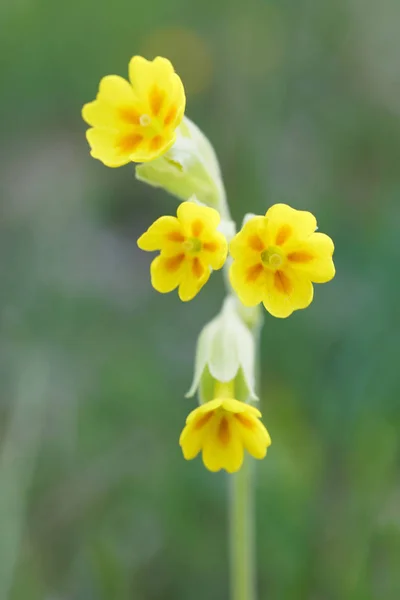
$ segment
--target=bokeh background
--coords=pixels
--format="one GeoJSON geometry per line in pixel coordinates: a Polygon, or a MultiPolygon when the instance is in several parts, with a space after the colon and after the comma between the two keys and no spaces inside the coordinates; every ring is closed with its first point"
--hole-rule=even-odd
{"type": "Polygon", "coordinates": [[[1,266],[0,407],[0,600],[224,600],[228,598],[226,476],[207,473],[199,460],[184,462],[177,442],[185,417],[196,403],[183,397],[191,382],[196,335],[222,304],[222,278],[217,274],[193,302],[183,305],[174,293],[163,297],[151,290],[148,271],[151,257],[138,251],[135,239],[158,216],[176,211],[176,200],[135,180],[133,167],[110,169],[89,157],[80,106],[94,98],[100,77],[111,72],[126,76],[129,58],[137,52],[151,59],[158,54],[171,58],[187,89],[187,113],[211,139],[218,153],[234,217],[240,222],[245,212],[263,213],[272,203],[281,202],[316,213],[320,228],[335,239],[337,275],[332,283],[317,287],[313,306],[283,321],[266,316],[262,340],[262,411],[274,442],[266,460],[257,465],[257,543],[259,600],[393,600],[400,597],[399,370],[400,307],[400,5],[397,0],[304,0],[190,1],[0,0],[0,262],[1,266]]]}

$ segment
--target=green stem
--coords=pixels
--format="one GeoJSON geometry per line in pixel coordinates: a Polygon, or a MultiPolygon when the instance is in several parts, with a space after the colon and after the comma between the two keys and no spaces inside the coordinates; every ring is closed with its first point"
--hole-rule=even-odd
{"type": "Polygon", "coordinates": [[[253,466],[251,457],[246,457],[242,468],[235,474],[230,477],[230,538],[231,600],[256,600],[254,541],[254,505],[252,473],[253,466]]]}
{"type": "MultiPolygon", "coordinates": [[[[246,456],[243,465],[238,472],[231,476],[230,487],[230,568],[231,600],[256,600],[257,596],[256,583],[255,523],[254,473],[255,462],[250,456],[246,456]]],[[[259,393],[260,379],[260,335],[262,323],[262,319],[258,318],[252,327],[256,350],[256,361],[255,370],[256,392],[259,393]]]]}
{"type": "MultiPolygon", "coordinates": [[[[251,456],[245,456],[242,467],[237,473],[230,475],[229,504],[229,533],[230,555],[230,600],[256,600],[257,596],[256,583],[255,524],[255,507],[253,473],[255,464],[251,456]]],[[[260,383],[260,336],[263,320],[258,306],[252,309],[247,309],[238,301],[238,311],[243,321],[251,330],[254,337],[256,352],[255,378],[257,394],[260,383]]],[[[224,267],[224,278],[227,295],[234,293],[230,285],[228,272],[231,263],[228,259],[224,267]]],[[[230,219],[229,207],[224,197],[222,207],[223,217],[230,219]]]]}

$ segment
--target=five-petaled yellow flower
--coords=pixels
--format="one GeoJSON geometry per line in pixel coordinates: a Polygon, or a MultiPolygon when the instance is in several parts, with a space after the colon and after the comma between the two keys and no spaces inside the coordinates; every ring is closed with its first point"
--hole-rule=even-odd
{"type": "Polygon", "coordinates": [[[174,144],[176,137],[175,131],[182,119],[185,108],[185,94],[182,82],[167,59],[159,57],[150,62],[139,56],[134,56],[129,63],[129,74],[130,82],[117,75],[108,75],[101,80],[96,100],[85,105],[82,111],[83,118],[92,128],[87,131],[87,137],[91,150],[91,155],[110,167],[117,167],[132,162],[146,162],[156,158],[168,150],[174,144]]]}
{"type": "Polygon", "coordinates": [[[212,269],[217,270],[223,267],[227,254],[227,242],[223,234],[216,230],[220,221],[220,215],[215,209],[187,201],[180,204],[177,211],[177,217],[164,216],[155,221],[147,231],[138,240],[138,245],[142,250],[149,251],[160,250],[160,255],[154,259],[151,265],[151,281],[154,288],[161,293],[168,293],[179,286],[179,296],[182,301],[189,301],[196,295],[208,280],[212,269]]]}
{"type": "Polygon", "coordinates": [[[260,459],[264,458],[271,441],[268,432],[260,420],[261,414],[256,408],[248,404],[226,396],[224,388],[231,385],[218,383],[216,387],[216,393],[221,387],[221,396],[203,404],[190,413],[187,419],[179,441],[185,459],[190,460],[194,458],[202,451],[203,462],[207,469],[214,472],[224,469],[230,473],[238,471],[242,465],[245,450],[255,458],[260,459]]]}
{"type": "Polygon", "coordinates": [[[336,273],[332,257],[334,245],[330,237],[324,234],[315,232],[317,225],[315,217],[309,212],[296,210],[285,204],[276,204],[269,209],[265,216],[255,216],[249,220],[231,242],[230,253],[234,261],[230,269],[230,281],[240,300],[245,306],[254,306],[262,302],[267,310],[275,317],[288,317],[294,310],[306,308],[313,300],[313,283],[324,283],[332,279],[336,273]]]}

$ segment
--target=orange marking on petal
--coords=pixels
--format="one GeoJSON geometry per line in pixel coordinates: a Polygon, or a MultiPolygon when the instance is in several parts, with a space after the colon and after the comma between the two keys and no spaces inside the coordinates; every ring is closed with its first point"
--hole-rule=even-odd
{"type": "Polygon", "coordinates": [[[314,256],[310,253],[305,251],[297,251],[290,253],[287,257],[289,261],[297,263],[307,263],[313,260],[314,256]]]}
{"type": "Polygon", "coordinates": [[[197,431],[198,430],[205,426],[213,416],[215,411],[210,411],[197,420],[194,427],[197,431]]]}
{"type": "Polygon", "coordinates": [[[173,257],[166,258],[165,261],[165,267],[167,271],[172,272],[176,271],[180,266],[185,257],[185,255],[184,254],[180,254],[173,257]]]}
{"type": "Polygon", "coordinates": [[[192,223],[192,230],[193,236],[198,237],[201,233],[204,227],[204,224],[198,219],[192,223]]]}
{"type": "Polygon", "coordinates": [[[169,110],[164,120],[164,125],[167,126],[171,124],[175,119],[177,114],[177,108],[176,106],[172,106],[169,110]]]}
{"type": "Polygon", "coordinates": [[[149,101],[152,112],[154,116],[158,116],[160,112],[165,99],[166,95],[164,91],[159,89],[157,85],[154,85],[151,90],[149,94],[149,101]]]}
{"type": "Polygon", "coordinates": [[[173,232],[169,232],[166,237],[167,237],[168,240],[174,242],[182,242],[186,239],[185,238],[179,231],[171,231],[173,232]]]}
{"type": "Polygon", "coordinates": [[[204,243],[203,244],[203,248],[208,251],[213,252],[214,252],[217,250],[218,246],[215,242],[206,242],[204,243]]]}
{"type": "Polygon", "coordinates": [[[192,267],[192,271],[194,275],[196,278],[200,278],[203,274],[204,272],[204,268],[200,261],[196,256],[193,260],[192,267]]]}
{"type": "Polygon", "coordinates": [[[252,282],[256,281],[259,276],[263,271],[263,266],[261,263],[257,263],[247,269],[246,280],[248,282],[252,282]]]}
{"type": "Polygon", "coordinates": [[[291,226],[287,225],[283,225],[279,230],[276,237],[276,243],[277,245],[281,245],[287,241],[287,240],[290,236],[292,232],[291,226]]]}
{"type": "Polygon", "coordinates": [[[134,108],[129,106],[125,107],[123,107],[118,110],[119,115],[122,120],[130,124],[135,125],[140,125],[140,115],[138,111],[134,108]]]}
{"type": "Polygon", "coordinates": [[[254,250],[258,252],[261,252],[264,248],[265,247],[261,239],[260,239],[258,235],[254,234],[254,235],[249,236],[248,241],[249,246],[254,250]]]}
{"type": "Polygon", "coordinates": [[[142,141],[143,137],[137,134],[129,134],[121,137],[118,143],[119,148],[122,153],[128,153],[133,152],[142,141]]]}
{"type": "Polygon", "coordinates": [[[163,140],[162,136],[158,135],[151,139],[150,146],[151,150],[155,151],[159,149],[162,145],[163,144],[163,140]]]}
{"type": "Polygon", "coordinates": [[[218,428],[218,432],[217,434],[220,441],[223,445],[227,445],[229,443],[231,436],[230,428],[228,419],[226,417],[222,417],[221,421],[218,428]]]}
{"type": "Polygon", "coordinates": [[[247,416],[241,413],[235,413],[234,416],[246,429],[254,430],[255,425],[254,420],[247,416]]]}
{"type": "Polygon", "coordinates": [[[290,279],[286,276],[284,272],[280,271],[276,271],[274,275],[274,284],[277,290],[281,293],[286,295],[290,295],[293,289],[292,283],[291,283],[290,279]]]}

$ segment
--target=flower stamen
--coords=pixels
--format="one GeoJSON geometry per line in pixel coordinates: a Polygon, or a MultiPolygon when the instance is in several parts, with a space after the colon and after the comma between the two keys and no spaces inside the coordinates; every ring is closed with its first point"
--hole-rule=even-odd
{"type": "Polygon", "coordinates": [[[202,243],[199,238],[192,237],[187,239],[186,239],[183,245],[185,251],[191,254],[195,254],[199,253],[202,249],[202,243]]]}
{"type": "Polygon", "coordinates": [[[140,124],[142,127],[146,127],[150,125],[151,123],[151,117],[147,114],[142,114],[139,119],[140,124]]]}
{"type": "Polygon", "coordinates": [[[278,269],[282,265],[283,261],[283,257],[279,249],[275,247],[270,246],[261,253],[261,260],[264,265],[265,266],[269,267],[274,270],[278,269]]]}

